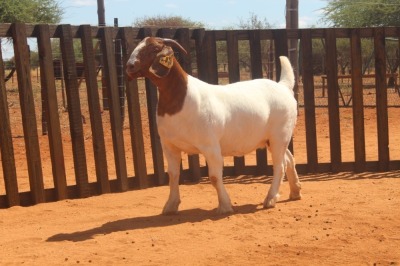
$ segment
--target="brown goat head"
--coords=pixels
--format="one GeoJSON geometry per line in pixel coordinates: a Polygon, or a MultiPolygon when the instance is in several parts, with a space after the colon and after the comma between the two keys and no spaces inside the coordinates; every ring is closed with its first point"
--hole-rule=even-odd
{"type": "Polygon", "coordinates": [[[144,77],[151,78],[155,77],[160,78],[167,76],[174,63],[174,52],[172,48],[176,48],[185,54],[187,54],[186,50],[177,42],[171,39],[166,39],[155,37],[147,37],[141,41],[132,53],[127,63],[126,71],[129,78],[134,79],[140,77],[144,77]]]}

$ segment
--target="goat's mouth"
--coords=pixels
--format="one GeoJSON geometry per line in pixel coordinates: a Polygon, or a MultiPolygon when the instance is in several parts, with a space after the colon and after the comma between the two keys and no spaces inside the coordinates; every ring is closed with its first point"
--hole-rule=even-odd
{"type": "Polygon", "coordinates": [[[141,71],[139,70],[135,71],[131,71],[127,70],[126,73],[128,77],[128,81],[129,79],[130,81],[136,79],[140,77],[142,77],[141,71]]]}

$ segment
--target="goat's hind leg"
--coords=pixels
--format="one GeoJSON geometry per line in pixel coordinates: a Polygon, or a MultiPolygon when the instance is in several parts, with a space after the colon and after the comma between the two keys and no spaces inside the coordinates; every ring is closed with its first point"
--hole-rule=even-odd
{"type": "Polygon", "coordinates": [[[170,192],[169,197],[163,209],[162,213],[167,215],[169,214],[173,214],[177,213],[180,202],[179,183],[180,168],[181,158],[181,152],[173,147],[168,147],[163,144],[163,148],[168,164],[168,168],[169,182],[170,192]]]}
{"type": "Polygon", "coordinates": [[[286,167],[285,154],[285,149],[286,151],[285,145],[279,144],[272,142],[269,148],[272,155],[273,167],[273,179],[270,188],[266,197],[263,204],[264,208],[271,208],[275,207],[275,205],[279,197],[279,188],[284,176],[286,167]]]}
{"type": "Polygon", "coordinates": [[[286,173],[288,180],[290,188],[290,193],[289,198],[292,200],[297,200],[301,199],[301,194],[300,189],[301,191],[301,186],[295,166],[295,160],[291,152],[287,149],[285,155],[286,167],[287,165],[286,173]]]}

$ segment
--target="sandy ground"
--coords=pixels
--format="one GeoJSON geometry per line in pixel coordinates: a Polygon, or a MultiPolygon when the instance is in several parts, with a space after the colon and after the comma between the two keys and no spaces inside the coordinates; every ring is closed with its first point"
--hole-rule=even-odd
{"type": "Polygon", "coordinates": [[[294,265],[400,265],[400,213],[397,208],[400,204],[400,172],[355,175],[349,172],[336,175],[323,175],[303,176],[303,199],[299,201],[288,201],[288,185],[286,181],[281,187],[282,196],[275,209],[262,209],[262,203],[270,182],[263,177],[226,179],[226,184],[234,205],[235,213],[229,216],[217,215],[215,209],[217,202],[216,193],[207,180],[197,185],[181,185],[182,202],[179,214],[171,216],[160,216],[161,209],[168,194],[167,186],[116,194],[110,194],[91,198],[43,204],[27,208],[21,207],[0,210],[0,251],[0,264],[51,265],[88,264],[99,265],[294,265]]]}
{"type": "MultiPolygon", "coordinates": [[[[400,211],[400,171],[385,173],[366,173],[357,175],[352,173],[309,175],[301,175],[303,200],[297,201],[288,201],[288,185],[285,181],[281,187],[281,197],[275,209],[262,209],[262,203],[272,180],[265,177],[243,177],[227,178],[225,182],[236,212],[230,216],[216,215],[217,197],[215,191],[206,178],[199,184],[181,185],[182,202],[179,214],[171,216],[159,215],[168,195],[168,187],[159,187],[76,200],[68,200],[29,207],[15,207],[0,210],[0,265],[204,265],[400,265],[400,211]]],[[[319,162],[330,162],[328,118],[326,109],[318,108],[316,112],[319,162]]],[[[352,110],[344,108],[341,113],[342,161],[354,161],[352,110]]],[[[15,155],[18,165],[19,191],[29,190],[25,153],[21,128],[13,128],[15,155]]],[[[376,109],[365,108],[366,150],[367,161],[377,160],[376,109]]],[[[391,108],[389,112],[390,156],[391,160],[400,160],[400,124],[398,120],[400,108],[391,108]]],[[[306,163],[304,110],[300,110],[300,115],[294,138],[295,157],[298,163],[306,163]]],[[[42,152],[43,170],[46,188],[52,187],[51,172],[47,136],[39,136],[42,152]]],[[[68,181],[69,186],[74,183],[71,144],[66,133],[63,138],[68,181]]],[[[95,180],[90,125],[85,123],[85,145],[88,150],[89,180],[95,180]]],[[[124,128],[129,176],[134,176],[129,139],[129,128],[124,128]]],[[[106,142],[110,176],[115,176],[113,167],[112,142],[109,137],[106,142]]],[[[18,101],[11,101],[11,117],[17,119],[18,101]]],[[[0,177],[0,193],[4,194],[4,185],[0,177]]],[[[246,163],[254,159],[254,154],[246,157],[246,163]]],[[[60,112],[62,121],[67,119],[65,113],[60,112]]],[[[148,129],[144,128],[145,139],[149,137],[148,129]]],[[[151,163],[151,154],[147,152],[147,161],[151,163]]],[[[147,140],[145,149],[149,152],[150,147],[147,140]]],[[[68,127],[63,127],[63,132],[68,132],[68,127]]],[[[228,159],[225,163],[229,165],[233,161],[228,159]]],[[[107,120],[108,113],[102,117],[107,120]]]]}

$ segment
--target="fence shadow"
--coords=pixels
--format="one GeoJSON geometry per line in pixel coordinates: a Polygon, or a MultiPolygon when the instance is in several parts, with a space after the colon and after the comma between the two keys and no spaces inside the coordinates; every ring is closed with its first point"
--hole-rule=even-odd
{"type": "Polygon", "coordinates": [[[313,181],[321,181],[344,180],[349,180],[372,179],[395,178],[396,178],[400,177],[400,171],[396,170],[398,171],[380,172],[370,172],[356,173],[352,172],[330,173],[325,173],[313,174],[301,175],[300,177],[300,181],[306,182],[313,181]]]}
{"type": "MultiPolygon", "coordinates": [[[[381,172],[367,172],[359,173],[351,172],[329,173],[303,174],[298,176],[301,182],[323,181],[342,180],[349,180],[372,179],[395,178],[400,178],[400,170],[395,171],[381,172]]],[[[259,183],[266,184],[270,184],[272,180],[272,175],[264,176],[241,175],[239,176],[230,176],[224,177],[224,184],[254,184],[259,183]]],[[[206,177],[201,179],[200,183],[209,183],[208,177],[206,177]]],[[[287,180],[285,176],[285,181],[287,180]]]]}
{"type": "Polygon", "coordinates": [[[107,235],[112,233],[142,229],[151,228],[165,227],[188,223],[199,223],[208,220],[215,221],[227,218],[228,216],[236,214],[245,214],[254,213],[261,210],[264,211],[268,211],[268,209],[263,209],[262,205],[246,204],[247,205],[234,206],[234,213],[226,215],[218,215],[215,210],[204,210],[199,208],[179,211],[178,215],[159,215],[140,217],[127,218],[106,223],[100,226],[88,230],[69,233],[61,233],[50,237],[45,241],[50,242],[59,242],[63,241],[80,242],[92,239],[97,235],[107,235]]]}

